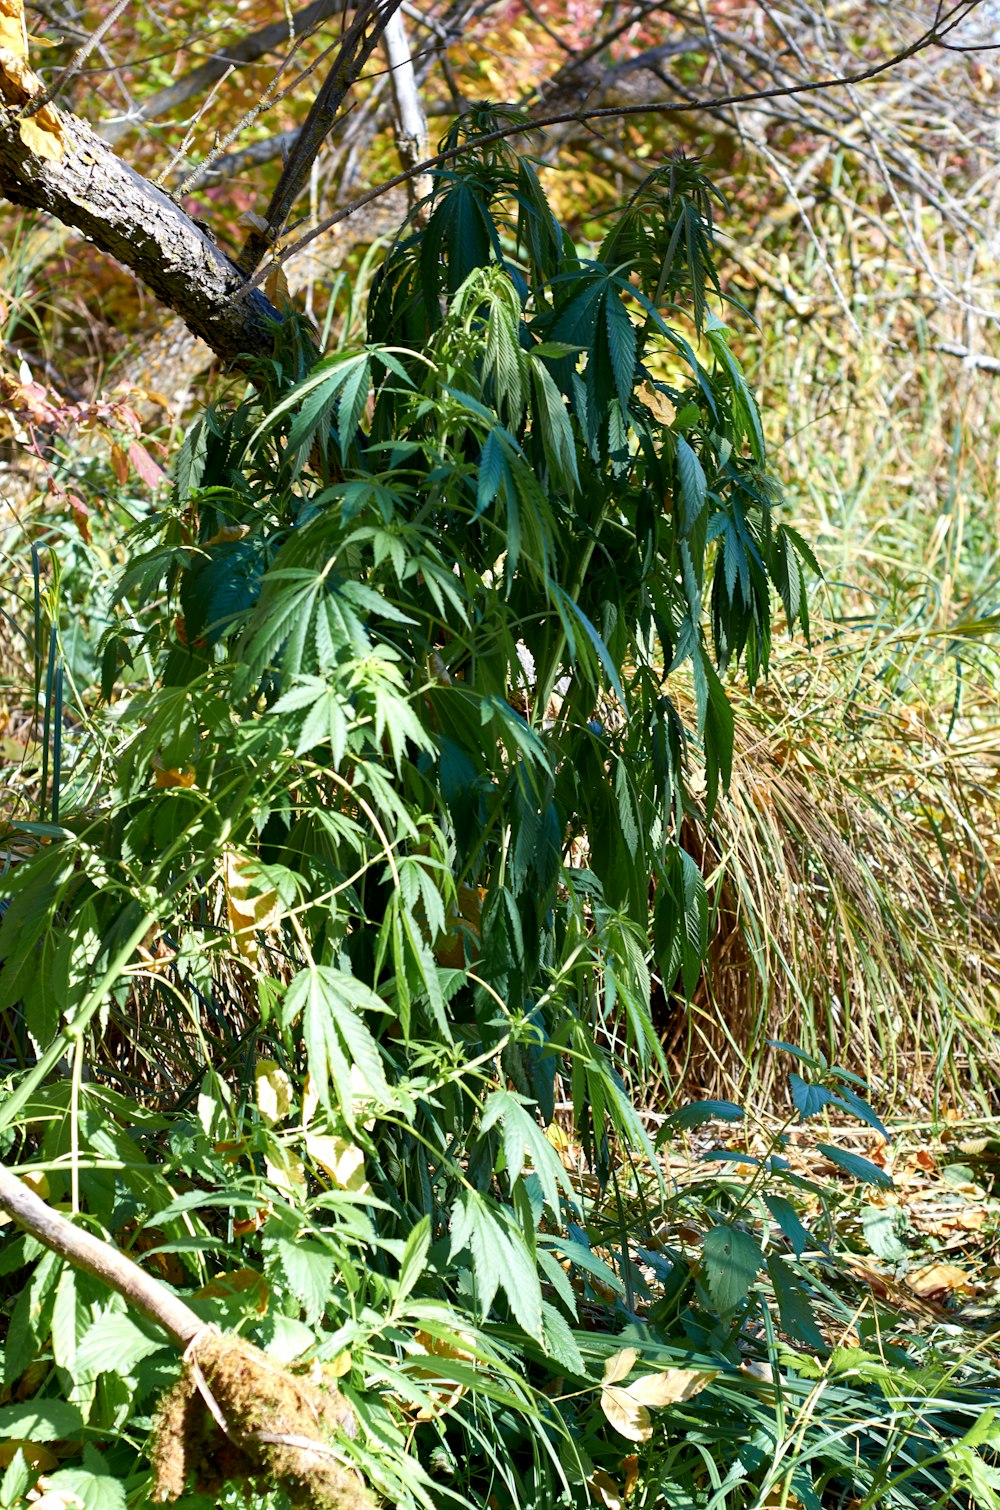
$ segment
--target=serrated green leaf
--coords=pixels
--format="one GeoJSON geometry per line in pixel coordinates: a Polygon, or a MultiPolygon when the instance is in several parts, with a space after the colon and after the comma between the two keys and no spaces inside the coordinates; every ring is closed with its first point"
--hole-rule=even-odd
{"type": "Polygon", "coordinates": [[[84,1447],[83,1466],[64,1468],[46,1476],[46,1491],[56,1495],[63,1489],[81,1501],[85,1510],[125,1510],[126,1504],[125,1486],[105,1465],[102,1455],[90,1442],[84,1447]]]}
{"type": "Polygon", "coordinates": [[[713,1303],[722,1316],[728,1316],[746,1299],[749,1290],[764,1262],[764,1256],[758,1243],[743,1229],[720,1224],[705,1234],[702,1251],[705,1283],[713,1303]]]}
{"type": "Polygon", "coordinates": [[[301,1304],[306,1324],[315,1327],[322,1319],[332,1294],[335,1266],[333,1256],[328,1250],[315,1241],[299,1238],[293,1241],[286,1238],[277,1238],[274,1243],[274,1249],[288,1286],[289,1296],[301,1304]]]}
{"type": "Polygon", "coordinates": [[[713,1120],[721,1120],[727,1122],[742,1121],[745,1115],[743,1108],[729,1101],[723,1100],[704,1100],[687,1104],[674,1110],[668,1117],[669,1127],[685,1130],[693,1129],[713,1120]]]}
{"type": "Polygon", "coordinates": [[[400,1265],[400,1270],[394,1297],[394,1303],[397,1307],[415,1287],[425,1270],[431,1243],[430,1219],[424,1216],[413,1228],[407,1237],[400,1265]]]}
{"type": "Polygon", "coordinates": [[[37,1442],[46,1442],[78,1438],[86,1427],[79,1407],[62,1400],[36,1398],[30,1401],[0,1407],[0,1437],[20,1439],[37,1442]]]}
{"type": "Polygon", "coordinates": [[[818,1352],[825,1351],[824,1339],[817,1325],[805,1288],[797,1279],[786,1261],[772,1253],[767,1260],[767,1271],[772,1283],[779,1311],[782,1330],[791,1338],[818,1352]]]}
{"type": "Polygon", "coordinates": [[[148,1333],[122,1311],[110,1311],[95,1318],[78,1344],[73,1372],[75,1378],[82,1380],[95,1377],[106,1372],[129,1375],[140,1361],[167,1346],[165,1339],[148,1333]]]}
{"type": "Polygon", "coordinates": [[[683,435],[678,435],[676,443],[677,464],[681,487],[682,502],[681,517],[683,533],[688,536],[703,513],[707,502],[707,482],[703,468],[697,454],[683,435]]]}
{"type": "Polygon", "coordinates": [[[301,971],[291,982],[282,1005],[282,1019],[287,1028],[301,1020],[309,1068],[320,1100],[329,1107],[331,1086],[336,1096],[336,1109],[352,1131],[356,1131],[355,1092],[351,1077],[351,1064],[355,1064],[373,1095],[384,1102],[391,1099],[379,1048],[361,1013],[366,1012],[386,1013],[387,1007],[368,987],[351,974],[331,966],[314,966],[301,971]]]}
{"type": "Polygon", "coordinates": [[[789,1084],[794,1105],[804,1120],[808,1120],[817,1114],[834,1101],[833,1095],[824,1086],[810,1084],[793,1071],[789,1076],[789,1084]]]}
{"type": "Polygon", "coordinates": [[[885,1189],[895,1188],[893,1179],[887,1172],[864,1157],[824,1144],[818,1144],[817,1148],[828,1160],[860,1182],[885,1189]]]}
{"type": "Polygon", "coordinates": [[[793,1205],[786,1197],[769,1193],[764,1195],[764,1201],[771,1215],[791,1245],[796,1257],[800,1257],[803,1252],[815,1246],[815,1242],[808,1230],[803,1224],[793,1205]]]}

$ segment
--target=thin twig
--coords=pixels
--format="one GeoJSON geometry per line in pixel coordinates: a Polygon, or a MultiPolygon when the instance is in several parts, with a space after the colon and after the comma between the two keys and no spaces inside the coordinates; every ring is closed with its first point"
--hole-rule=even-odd
{"type": "Polygon", "coordinates": [[[76,51],[70,61],[57,76],[47,91],[28,105],[23,113],[27,116],[33,116],[45,106],[54,100],[69,80],[77,75],[82,64],[129,5],[132,0],[118,0],[116,4],[96,29],[76,51]]]}
{"type": "MultiPolygon", "coordinates": [[[[534,118],[530,122],[507,125],[475,138],[474,147],[481,148],[509,138],[560,125],[652,115],[672,116],[702,112],[708,113],[756,102],[814,94],[867,82],[887,72],[938,42],[938,31],[936,27],[923,33],[916,41],[879,63],[856,73],[699,100],[663,101],[559,112],[534,118]]],[[[393,176],[322,221],[282,251],[276,260],[281,262],[298,253],[313,240],[392,189],[408,183],[412,178],[429,173],[466,154],[470,149],[470,143],[464,143],[429,158],[393,176]]],[[[253,275],[233,297],[239,300],[265,279],[267,270],[253,275]]],[[[948,12],[945,22],[957,12],[963,17],[968,13],[966,0],[948,12]]]]}

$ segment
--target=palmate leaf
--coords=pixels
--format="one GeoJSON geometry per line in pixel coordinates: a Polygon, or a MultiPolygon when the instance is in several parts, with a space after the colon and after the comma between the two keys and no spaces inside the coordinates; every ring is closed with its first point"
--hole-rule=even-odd
{"type": "Polygon", "coordinates": [[[392,1098],[377,1044],[361,1013],[367,1012],[385,1013],[389,1009],[373,992],[354,976],[332,966],[311,966],[299,972],[290,983],[282,1004],[282,1024],[289,1029],[300,1021],[310,1074],[322,1105],[335,1109],[354,1133],[357,1129],[351,1066],[356,1065],[367,1087],[377,1099],[387,1103],[392,1098]]]}
{"type": "Polygon", "coordinates": [[[542,1336],[542,1296],[536,1263],[510,1213],[488,1202],[475,1190],[467,1190],[451,1209],[451,1252],[455,1257],[467,1248],[471,1255],[480,1315],[485,1319],[493,1305],[498,1289],[502,1289],[514,1316],[530,1337],[539,1340],[542,1336]]]}
{"type": "MultiPolygon", "coordinates": [[[[711,192],[689,164],[655,173],[594,261],[580,260],[552,214],[534,168],[497,143],[451,165],[389,255],[369,303],[370,329],[400,348],[347,347],[302,377],[303,362],[282,348],[239,415],[217,414],[186,451],[181,487],[203,543],[234,522],[247,544],[218,558],[236,579],[242,552],[260,568],[205,594],[200,628],[242,612],[241,628],[193,663],[225,715],[156,692],[118,778],[130,801],[147,790],[151,757],[167,747],[196,774],[195,796],[156,795],[127,820],[126,862],[145,885],[149,853],[166,831],[193,879],[183,896],[185,951],[205,954],[189,905],[226,846],[297,877],[290,915],[267,943],[287,990],[258,971],[271,1075],[308,1076],[330,1117],[304,1153],[328,1178],[290,1191],[298,1225],[278,1228],[280,1185],[270,1179],[272,1216],[246,1249],[266,1252],[284,1307],[304,1306],[322,1356],[351,1356],[363,1430],[350,1451],[405,1461],[407,1430],[361,1388],[407,1340],[384,1326],[408,1326],[423,1306],[452,1337],[439,1369],[457,1374],[447,1425],[412,1437],[414,1461],[428,1441],[457,1454],[495,1437],[485,1401],[506,1411],[496,1493],[516,1504],[560,1498],[546,1474],[585,1408],[548,1398],[529,1467],[520,1424],[546,1367],[585,1380],[595,1352],[567,1323],[580,1297],[610,1291],[631,1306],[626,1229],[620,1273],[607,1262],[607,1228],[566,1227],[573,1187],[544,1130],[564,1084],[593,1170],[605,1180],[621,1147],[654,1157],[629,1089],[662,1054],[650,1011],[648,940],[651,873],[655,962],[667,991],[696,992],[707,952],[710,907],[699,865],[672,841],[673,822],[698,805],[681,790],[687,751],[703,743],[709,812],[731,768],[733,720],[717,666],[743,653],[749,670],[767,662],[772,585],[792,618],[803,614],[802,552],[778,522],[755,405],[721,327],[712,327],[711,192]],[[688,736],[663,682],[693,660],[699,728],[688,736]],[[362,1154],[368,1190],[353,1200],[339,1165],[362,1154]],[[532,1379],[511,1369],[501,1401],[493,1366],[501,1350],[532,1379]],[[690,344],[699,325],[710,327],[711,375],[690,344]],[[502,1315],[487,1346],[474,1318],[502,1315]],[[650,384],[674,411],[667,424],[650,384]]],[[[170,1218],[222,1233],[226,1211],[255,1211],[260,1173],[213,1163],[241,1108],[204,1095],[196,1206],[170,1218]]],[[[98,957],[108,933],[72,927],[89,895],[104,910],[104,880],[76,868],[82,848],[68,839],[69,869],[18,956],[47,982],[57,936],[98,957]]],[[[748,1232],[709,1232],[697,1296],[734,1319],[761,1269],[762,1253],[748,1232]]],[[[53,1298],[42,1285],[12,1320],[13,1358],[26,1366],[52,1330],[53,1298]]],[[[692,1381],[645,1371],[625,1416],[646,1435],[657,1407],[683,1398],[692,1381]]],[[[293,1101],[257,1099],[253,1147],[291,1148],[301,1126],[293,1101]]],[[[770,1275],[786,1325],[806,1335],[794,1264],[770,1275]]],[[[174,585],[192,557],[175,520],[154,569],[174,585]]],[[[408,1365],[410,1396],[434,1412],[433,1389],[408,1365]]],[[[777,1204],[770,1211],[794,1249],[804,1238],[777,1204]]],[[[459,1487],[475,1499],[485,1481],[473,1462],[459,1487]]],[[[306,1329],[284,1332],[281,1347],[305,1346],[306,1329]]],[[[503,116],[477,107],[481,130],[503,116]]],[[[202,990],[211,961],[189,979],[202,990]]]]}
{"type": "Polygon", "coordinates": [[[338,688],[330,686],[325,678],[318,677],[297,678],[294,685],[273,706],[271,711],[274,716],[298,731],[294,746],[296,755],[307,753],[321,743],[329,743],[335,770],[342,763],[347,748],[349,724],[353,717],[353,710],[338,688]],[[286,720],[282,715],[301,715],[286,720]]]}
{"type": "Polygon", "coordinates": [[[525,1100],[506,1090],[498,1090],[490,1095],[485,1105],[480,1125],[481,1132],[485,1133],[499,1120],[502,1124],[506,1174],[511,1187],[521,1178],[527,1157],[540,1182],[545,1200],[557,1221],[561,1216],[560,1189],[572,1203],[574,1196],[572,1185],[555,1149],[527,1107],[525,1100]]]}
{"type": "Polygon", "coordinates": [[[558,271],[564,242],[563,232],[551,209],[531,162],[522,156],[518,161],[515,196],[518,207],[517,237],[519,246],[528,249],[534,281],[541,282],[550,278],[558,271]]]}
{"type": "Polygon", "coordinates": [[[708,930],[708,904],[704,878],[691,856],[676,846],[660,874],[653,914],[653,940],[655,956],[667,988],[671,990],[679,974],[686,999],[690,1000],[700,978],[707,948],[708,930]]]}
{"type": "Polygon", "coordinates": [[[305,567],[279,567],[268,573],[258,605],[249,622],[243,638],[242,657],[244,676],[252,683],[276,662],[280,652],[288,675],[293,676],[305,668],[306,650],[315,613],[327,589],[326,573],[305,567]]]}

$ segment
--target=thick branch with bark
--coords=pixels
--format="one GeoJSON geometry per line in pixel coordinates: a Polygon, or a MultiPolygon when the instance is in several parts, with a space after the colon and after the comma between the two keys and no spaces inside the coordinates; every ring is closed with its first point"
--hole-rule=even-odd
{"type": "Polygon", "coordinates": [[[224,360],[230,362],[269,350],[273,342],[273,322],[281,317],[258,289],[235,298],[244,283],[242,275],[206,233],[168,196],[122,162],[88,126],[71,115],[59,114],[66,151],[59,162],[35,155],[21,142],[17,109],[0,105],[0,194],[14,203],[46,212],[88,236],[98,248],[125,265],[224,360]]]}

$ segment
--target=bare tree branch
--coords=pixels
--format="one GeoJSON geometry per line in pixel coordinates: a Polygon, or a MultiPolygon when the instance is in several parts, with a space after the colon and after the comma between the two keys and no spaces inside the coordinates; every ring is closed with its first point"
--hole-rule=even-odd
{"type": "MultiPolygon", "coordinates": [[[[390,72],[390,82],[395,108],[395,132],[398,151],[404,167],[414,168],[429,153],[429,143],[427,121],[420,99],[412,57],[401,10],[397,9],[387,21],[383,34],[383,43],[390,72]]],[[[414,178],[408,182],[407,191],[412,202],[423,197],[429,187],[429,180],[414,178]]]]}
{"type": "Polygon", "coordinates": [[[313,162],[334,123],[339,110],[365,64],[381,40],[387,22],[399,7],[401,0],[362,0],[351,24],[344,33],[341,45],[296,140],[264,217],[264,228],[252,230],[237,262],[246,275],[253,273],[282,230],[307,179],[313,162]]]}
{"type": "Polygon", "coordinates": [[[103,122],[95,128],[105,141],[116,142],[142,123],[164,116],[180,105],[202,94],[225,75],[227,70],[240,64],[253,62],[288,43],[290,37],[303,38],[343,8],[343,0],[313,0],[310,4],[287,20],[272,23],[219,50],[190,72],[142,102],[137,109],[122,118],[103,122]]]}
{"type": "Polygon", "coordinates": [[[146,1272],[118,1250],[49,1206],[8,1169],[0,1163],[0,1208],[8,1213],[20,1227],[77,1268],[93,1276],[125,1299],[131,1307],[163,1329],[178,1348],[185,1349],[205,1327],[200,1317],[165,1285],[146,1272]]]}
{"type": "MultiPolygon", "coordinates": [[[[889,72],[909,59],[937,44],[940,38],[967,16],[977,0],[958,0],[937,24],[922,33],[914,42],[865,69],[821,79],[779,85],[738,93],[675,101],[650,101],[588,109],[577,109],[537,115],[530,122],[510,124],[476,138],[477,147],[488,146],[509,138],[569,123],[581,124],[653,115],[668,117],[712,112],[760,102],[820,94],[827,91],[863,84],[889,72]]],[[[319,223],[280,253],[279,262],[294,255],[322,233],[392,189],[458,159],[468,151],[468,145],[463,144],[432,156],[388,179],[319,223]]],[[[264,274],[255,274],[248,283],[248,289],[261,282],[264,274]]]]}
{"type": "Polygon", "coordinates": [[[227,362],[270,348],[277,313],[260,291],[244,291],[250,297],[234,298],[243,281],[237,269],[204,231],[170,198],[121,161],[83,122],[65,112],[58,115],[66,150],[60,162],[36,156],[20,141],[18,109],[0,104],[0,192],[10,201],[46,212],[85,234],[102,250],[133,271],[166,305],[178,312],[193,331],[227,362]]]}

